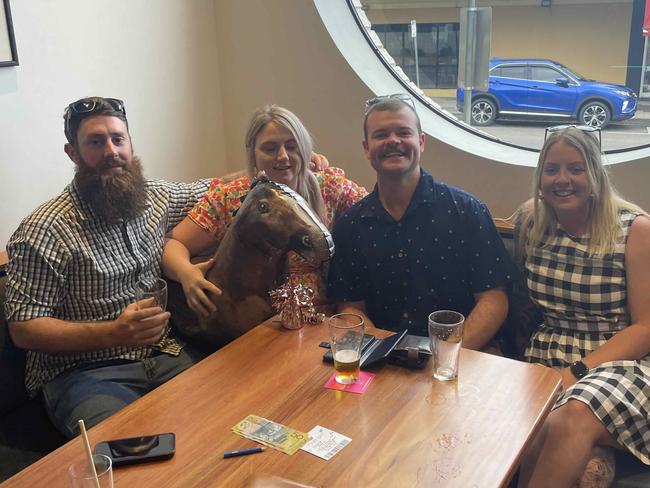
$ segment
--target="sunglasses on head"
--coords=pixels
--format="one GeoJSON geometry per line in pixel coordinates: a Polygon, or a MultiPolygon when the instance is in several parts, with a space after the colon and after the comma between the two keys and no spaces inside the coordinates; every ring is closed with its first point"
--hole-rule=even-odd
{"type": "Polygon", "coordinates": [[[64,131],[69,141],[73,141],[74,137],[70,132],[70,124],[73,119],[80,118],[90,115],[96,112],[100,112],[109,107],[114,111],[121,114],[126,118],[126,113],[123,100],[112,98],[94,97],[92,98],[85,98],[69,104],[65,116],[65,124],[64,131]]]}
{"type": "Polygon", "coordinates": [[[415,105],[414,101],[410,95],[405,93],[399,93],[395,94],[378,96],[365,101],[365,107],[368,111],[370,108],[378,103],[388,99],[396,99],[408,104],[410,106],[415,110],[415,105]]]}
{"type": "Polygon", "coordinates": [[[106,104],[110,106],[115,111],[121,113],[126,116],[126,113],[123,100],[114,98],[85,98],[72,103],[68,107],[70,116],[86,114],[104,109],[106,104]]]}
{"type": "Polygon", "coordinates": [[[572,128],[576,129],[588,134],[595,135],[594,133],[597,133],[597,138],[599,146],[599,150],[602,150],[601,128],[585,125],[575,125],[569,124],[567,125],[561,125],[549,127],[545,130],[544,142],[546,142],[547,136],[551,133],[562,131],[567,129],[572,128]]]}

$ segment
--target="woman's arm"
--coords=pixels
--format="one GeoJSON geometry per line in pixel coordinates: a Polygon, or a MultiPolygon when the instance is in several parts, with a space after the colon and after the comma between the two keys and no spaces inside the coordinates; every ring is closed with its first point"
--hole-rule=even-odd
{"type": "Polygon", "coordinates": [[[187,217],[170,232],[163,250],[162,261],[162,268],[165,275],[181,283],[189,307],[199,315],[206,316],[215,311],[216,307],[210,298],[208,294],[221,295],[221,290],[205,278],[205,274],[212,264],[212,260],[195,265],[191,263],[191,258],[201,254],[217,244],[216,238],[187,217]]]}
{"type": "MultiPolygon", "coordinates": [[[[647,355],[650,350],[650,219],[644,216],[639,216],[633,221],[628,237],[625,254],[625,268],[626,272],[628,305],[631,317],[631,325],[619,332],[600,347],[583,358],[583,362],[591,369],[605,362],[627,359],[639,359],[647,355]]],[[[563,383],[574,383],[576,380],[567,368],[563,372],[563,383]]]]}

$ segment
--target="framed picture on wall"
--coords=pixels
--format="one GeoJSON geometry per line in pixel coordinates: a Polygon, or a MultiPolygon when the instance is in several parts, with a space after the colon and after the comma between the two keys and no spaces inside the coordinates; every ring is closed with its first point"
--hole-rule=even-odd
{"type": "Polygon", "coordinates": [[[2,0],[0,10],[0,67],[15,66],[19,64],[16,48],[10,9],[9,0],[2,0]]]}

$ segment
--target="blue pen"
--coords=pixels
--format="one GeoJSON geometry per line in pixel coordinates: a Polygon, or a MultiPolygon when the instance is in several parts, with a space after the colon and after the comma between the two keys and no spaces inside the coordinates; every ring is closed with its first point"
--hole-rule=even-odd
{"type": "Polygon", "coordinates": [[[247,455],[262,452],[267,448],[263,447],[255,447],[257,448],[253,448],[233,451],[224,453],[223,456],[224,459],[234,457],[247,455]]]}

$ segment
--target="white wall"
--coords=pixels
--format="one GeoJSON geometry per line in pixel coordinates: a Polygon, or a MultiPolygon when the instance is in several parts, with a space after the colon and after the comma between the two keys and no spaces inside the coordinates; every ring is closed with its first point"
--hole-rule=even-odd
{"type": "Polygon", "coordinates": [[[23,217],[40,203],[60,192],[73,176],[73,164],[62,151],[64,142],[62,116],[66,104],[84,96],[97,95],[123,98],[125,102],[136,153],[141,156],[147,177],[186,181],[225,172],[225,159],[214,6],[213,0],[14,0],[11,5],[20,66],[0,69],[0,246],[4,247],[10,235],[23,217]]]}

